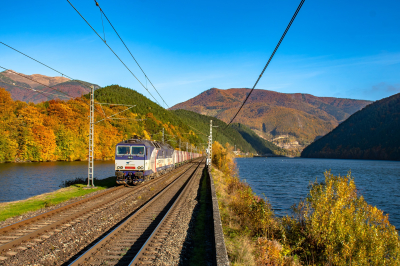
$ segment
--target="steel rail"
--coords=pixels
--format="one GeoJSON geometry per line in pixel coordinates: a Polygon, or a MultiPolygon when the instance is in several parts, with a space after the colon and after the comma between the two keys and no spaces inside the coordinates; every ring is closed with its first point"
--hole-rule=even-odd
{"type": "MultiPolygon", "coordinates": [[[[119,186],[117,187],[111,188],[98,194],[91,196],[73,203],[64,206],[44,213],[18,222],[4,227],[0,228],[0,234],[8,233],[8,232],[13,230],[18,229],[23,226],[28,225],[32,223],[55,215],[61,212],[77,206],[105,195],[123,188],[123,186],[119,186]]],[[[2,246],[0,246],[0,251],[2,248],[2,246]]]]}
{"type": "MultiPolygon", "coordinates": [[[[60,226],[80,217],[87,213],[96,209],[98,209],[116,199],[112,199],[100,202],[88,208],[84,208],[84,209],[66,218],[60,219],[60,220],[38,229],[31,233],[27,234],[0,246],[0,252],[4,252],[8,250],[9,249],[14,248],[23,243],[31,240],[45,233],[55,229],[60,226]]],[[[132,190],[131,190],[119,197],[122,197],[127,194],[132,192],[132,190]]]]}
{"type": "Polygon", "coordinates": [[[142,247],[133,259],[129,265],[129,266],[133,265],[137,265],[142,262],[143,262],[143,260],[146,256],[144,253],[149,249],[151,244],[158,235],[162,228],[164,228],[166,222],[169,217],[170,213],[171,213],[176,210],[181,203],[183,197],[187,195],[187,191],[189,190],[195,179],[191,178],[196,175],[199,169],[199,165],[203,162],[201,161],[195,170],[190,178],[189,182],[185,185],[185,187],[181,192],[167,212],[164,216],[160,222],[151,234],[142,247]]]}
{"type": "MultiPolygon", "coordinates": [[[[171,171],[140,186],[136,187],[132,189],[127,189],[126,193],[120,195],[116,198],[111,198],[88,207],[66,218],[62,218],[59,220],[46,226],[40,228],[36,230],[18,238],[10,241],[10,242],[0,245],[0,253],[5,252],[35,238],[39,237],[45,233],[55,229],[60,226],[80,217],[85,214],[100,208],[129,194],[133,192],[138,192],[162,180],[170,177],[175,173],[171,171]]],[[[98,194],[79,201],[36,216],[16,223],[2,228],[0,229],[2,234],[6,233],[10,233],[12,231],[31,224],[38,221],[51,217],[57,214],[70,209],[78,206],[90,201],[106,195],[110,193],[124,188],[123,186],[119,186],[114,188],[110,189],[98,194]]]]}
{"type": "MultiPolygon", "coordinates": [[[[90,263],[91,258],[98,252],[107,244],[116,238],[120,231],[124,229],[128,225],[137,218],[151,206],[155,202],[167,192],[169,188],[173,187],[173,185],[177,183],[192,167],[190,167],[181,174],[172,182],[165,187],[156,195],[139,209],[135,210],[130,216],[127,216],[126,220],[115,228],[91,247],[87,250],[81,255],[69,264],[71,266],[83,265],[86,263],[90,263]]],[[[188,179],[192,177],[201,163],[202,159],[200,162],[194,162],[198,164],[191,174],[188,179]]]]}

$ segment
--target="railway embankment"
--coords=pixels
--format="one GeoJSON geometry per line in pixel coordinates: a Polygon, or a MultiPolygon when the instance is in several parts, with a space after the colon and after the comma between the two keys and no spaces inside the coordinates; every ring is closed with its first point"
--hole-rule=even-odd
{"type": "Polygon", "coordinates": [[[231,264],[236,265],[400,265],[400,242],[398,233],[395,227],[389,223],[388,215],[374,206],[369,205],[359,193],[350,174],[346,176],[334,176],[326,171],[324,182],[311,184],[310,189],[304,200],[293,206],[293,214],[282,217],[277,217],[267,199],[256,195],[248,184],[242,181],[237,175],[232,149],[229,145],[223,146],[215,142],[213,146],[213,167],[211,171],[215,184],[226,247],[231,264]]]}
{"type": "Polygon", "coordinates": [[[200,160],[184,165],[158,178],[135,187],[116,187],[86,195],[85,199],[77,198],[55,206],[44,208],[47,212],[41,210],[7,220],[0,229],[0,265],[58,265],[76,263],[79,258],[85,256],[85,265],[89,265],[93,262],[103,262],[109,265],[124,265],[129,261],[139,259],[159,265],[228,265],[226,252],[222,249],[216,250],[215,245],[222,247],[224,243],[220,221],[218,205],[211,194],[212,181],[207,173],[204,162],[200,160]],[[98,245],[110,247],[91,254],[92,248],[98,245]],[[114,244],[101,244],[103,240],[107,242],[111,233],[116,235],[111,238],[114,244]],[[215,238],[214,229],[218,227],[219,237],[215,238]],[[221,257],[225,257],[225,263],[221,263],[221,257]],[[125,229],[133,226],[132,230],[125,229]]]}
{"type": "MultiPolygon", "coordinates": [[[[148,200],[174,179],[175,175],[185,170],[186,165],[176,169],[176,173],[170,173],[159,179],[147,183],[141,186],[130,188],[125,188],[121,186],[99,191],[87,190],[82,191],[90,193],[82,197],[77,197],[63,203],[27,213],[23,215],[8,219],[0,226],[0,265],[60,265],[89,244],[132,211],[148,200]]],[[[53,197],[70,189],[62,189],[47,196],[53,197]]],[[[116,178],[111,178],[113,186],[116,178]]],[[[46,197],[42,195],[34,198],[35,201],[39,197],[46,197]]],[[[96,183],[100,185],[101,181],[96,183]]]]}

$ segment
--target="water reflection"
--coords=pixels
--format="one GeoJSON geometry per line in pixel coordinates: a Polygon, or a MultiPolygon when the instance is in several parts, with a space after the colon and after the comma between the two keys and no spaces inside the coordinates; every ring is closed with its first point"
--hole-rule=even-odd
{"type": "Polygon", "coordinates": [[[400,187],[399,183],[400,171],[400,162],[390,161],[354,160],[322,159],[284,158],[238,158],[237,163],[239,170],[239,175],[241,179],[246,179],[256,193],[260,195],[264,194],[269,200],[277,215],[282,216],[286,214],[290,214],[290,207],[306,197],[308,192],[308,184],[317,180],[323,182],[324,178],[323,174],[326,170],[330,170],[333,175],[346,175],[350,169],[358,189],[368,203],[377,207],[385,212],[389,213],[389,220],[396,228],[400,228],[400,187]]]}
{"type": "MultiPolygon", "coordinates": [[[[88,162],[44,162],[42,163],[12,163],[0,164],[0,202],[5,202],[25,199],[29,197],[53,191],[59,189],[59,185],[64,181],[70,179],[74,179],[77,177],[81,177],[86,178],[88,171],[88,162]]],[[[114,175],[114,161],[95,161],[94,177],[101,179],[114,175]]]]}

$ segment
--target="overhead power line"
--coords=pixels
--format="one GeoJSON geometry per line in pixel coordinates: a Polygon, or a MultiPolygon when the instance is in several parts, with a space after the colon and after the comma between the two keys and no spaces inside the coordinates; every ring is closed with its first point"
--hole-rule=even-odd
{"type": "Polygon", "coordinates": [[[81,17],[96,34],[110,50],[118,59],[125,67],[131,74],[142,86],[151,96],[157,103],[157,104],[161,105],[160,104],[156,99],[150,92],[142,83],[136,76],[122,60],[114,51],[99,34],[91,25],[83,16],[73,5],[69,0],[66,0],[81,17]]]}
{"type": "MultiPolygon", "coordinates": [[[[79,83],[88,88],[91,88],[87,84],[79,80],[74,79],[71,77],[51,67],[32,57],[2,42],[0,42],[0,43],[13,50],[23,55],[40,64],[62,75],[70,79],[71,80],[79,82],[79,83]]],[[[63,94],[72,99],[75,99],[71,95],[55,89],[51,87],[37,81],[31,78],[29,78],[16,72],[13,72],[16,74],[22,77],[30,80],[49,88],[53,90],[55,90],[63,94]]],[[[0,67],[2,68],[7,70],[6,68],[0,67]]],[[[88,103],[84,102],[84,103],[89,105],[88,103]]]]}
{"type": "MultiPolygon", "coordinates": [[[[131,52],[114,27],[111,22],[106,15],[96,0],[94,0],[97,6],[99,7],[100,11],[104,16],[109,23],[112,28],[123,44],[129,53],[140,69],[144,75],[145,77],[149,82],[162,100],[168,108],[169,108],[168,104],[165,101],[153,84],[146,74],[142,68],[139,64],[135,57],[133,56],[131,52]]],[[[104,30],[104,25],[103,27],[103,32],[104,30]]]]}
{"type": "MultiPolygon", "coordinates": [[[[28,90],[30,90],[38,93],[43,95],[45,97],[50,100],[54,99],[52,98],[49,96],[48,96],[44,94],[49,94],[58,96],[58,97],[61,95],[52,93],[42,91],[40,90],[24,87],[22,86],[9,83],[2,80],[3,81],[0,81],[1,82],[5,84],[7,84],[13,86],[14,86],[28,90]]],[[[11,70],[6,68],[5,68],[1,66],[0,67],[1,68],[7,71],[7,70],[11,70]]]]}
{"type": "Polygon", "coordinates": [[[288,25],[285,30],[279,41],[270,57],[268,61],[264,67],[256,82],[255,83],[250,92],[247,96],[237,112],[232,119],[228,124],[226,127],[227,128],[234,120],[239,113],[246,102],[255,88],[265,71],[275,54],[280,45],[289,29],[295,19],[303,4],[305,0],[301,0],[301,1],[294,14],[288,25]]]}
{"type": "MultiPolygon", "coordinates": [[[[54,71],[60,74],[65,77],[70,78],[68,79],[76,81],[78,82],[84,86],[88,88],[90,88],[91,87],[87,84],[79,80],[77,80],[57,70],[30,56],[20,51],[15,48],[8,45],[2,42],[0,42],[0,44],[2,44],[7,47],[32,60],[54,71]]],[[[55,89],[43,84],[40,85],[42,85],[50,88],[51,89],[55,89]]],[[[172,120],[177,124],[175,119],[174,119],[172,115],[172,120]]],[[[73,97],[67,94],[66,93],[67,97],[73,98],[73,97]]],[[[31,80],[40,84],[38,81],[31,79],[31,80]]],[[[96,109],[94,110],[98,112],[101,114],[103,114],[96,109]]],[[[27,78],[26,76],[20,75],[21,76],[25,78],[27,78]]],[[[89,103],[84,102],[84,103],[89,105],[89,103]]],[[[115,105],[120,105],[118,104],[112,104],[115,105]]],[[[6,70],[8,69],[4,68],[2,68],[6,70]]],[[[17,74],[19,73],[15,72],[13,72],[17,74]]],[[[40,93],[42,92],[37,92],[40,93]]]]}
{"type": "MultiPolygon", "coordinates": [[[[31,78],[16,72],[14,72],[12,73],[22,77],[26,79],[28,79],[39,84],[56,91],[71,99],[75,98],[66,93],[62,91],[56,89],[52,87],[37,81],[31,78]]],[[[10,72],[10,69],[7,69],[1,66],[0,67],[1,68],[5,70],[9,70],[10,72]]],[[[62,95],[57,95],[60,96],[62,95]]],[[[44,93],[46,93],[45,91],[44,93]]],[[[50,94],[52,94],[51,92],[50,94]]],[[[54,95],[56,95],[55,93],[54,95]]]]}
{"type": "MultiPolygon", "coordinates": [[[[128,70],[137,80],[142,86],[153,98],[156,102],[157,104],[161,106],[160,104],[150,92],[140,81],[132,72],[120,58],[112,49],[93,27],[91,25],[83,16],[72,4],[69,0],[67,0],[67,1],[81,17],[96,34],[113,53],[119,60],[128,70]]],[[[101,12],[107,20],[117,35],[136,63],[141,70],[145,77],[149,82],[157,93],[168,108],[169,108],[168,104],[165,101],[153,84],[148,77],[133,55],[114,27],[111,22],[106,15],[99,5],[97,1],[95,1],[97,7],[98,6],[99,7],[101,12]]],[[[172,119],[177,125],[177,123],[173,116],[172,115],[172,119]]]]}
{"type": "Polygon", "coordinates": [[[70,79],[72,82],[72,80],[77,82],[90,89],[90,86],[83,82],[79,80],[73,78],[53,68],[30,56],[2,42],[0,42],[0,43],[9,48],[23,55],[40,64],[60,74],[65,77],[70,79]]]}
{"type": "MultiPolygon", "coordinates": [[[[71,77],[51,67],[32,57],[2,42],[0,42],[0,43],[13,50],[23,55],[40,64],[68,78],[72,81],[76,81],[86,87],[90,89],[90,86],[86,84],[86,83],[76,79],[74,79],[71,77]]],[[[55,89],[51,87],[41,83],[33,79],[27,77],[16,72],[13,72],[16,74],[20,76],[31,80],[37,83],[49,88],[57,91],[63,94],[72,99],[75,99],[71,95],[55,89]]],[[[89,105],[89,103],[84,102],[84,103],[89,105]]],[[[0,67],[4,69],[6,68],[0,67]]],[[[99,111],[98,112],[101,114],[99,111]]]]}
{"type": "MultiPolygon", "coordinates": [[[[132,106],[132,105],[119,104],[105,103],[97,103],[95,104],[104,105],[109,105],[124,106],[128,106],[130,107],[126,109],[117,113],[115,113],[109,116],[106,115],[102,107],[101,108],[105,117],[107,117],[95,123],[96,124],[102,121],[110,118],[113,117],[118,114],[126,111],[132,108],[137,105],[132,106]]],[[[27,90],[31,90],[35,92],[39,93],[46,97],[50,100],[52,100],[53,99],[48,96],[44,94],[49,94],[54,95],[60,97],[60,95],[39,90],[25,87],[8,83],[3,81],[0,81],[6,84],[19,87],[27,90]]],[[[13,73],[37,83],[45,87],[55,90],[55,89],[50,86],[47,85],[35,80],[20,74],[21,73],[14,72],[13,73]]],[[[68,95],[64,96],[67,97],[71,99],[74,99],[74,97],[68,95]]],[[[1,68],[5,70],[11,70],[1,66],[0,67],[1,68]]],[[[115,119],[130,119],[128,118],[112,118],[115,119]]],[[[95,110],[101,114],[98,110],[95,110]]],[[[56,90],[60,93],[61,91],[56,90]]],[[[86,104],[88,103],[84,102],[82,102],[86,104]]]]}

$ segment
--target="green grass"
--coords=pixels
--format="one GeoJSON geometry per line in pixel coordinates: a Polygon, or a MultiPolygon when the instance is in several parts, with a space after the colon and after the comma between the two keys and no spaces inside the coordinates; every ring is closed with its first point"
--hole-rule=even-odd
{"type": "Polygon", "coordinates": [[[207,204],[206,206],[207,189],[206,170],[204,169],[202,178],[201,183],[199,201],[200,207],[196,219],[194,231],[194,239],[193,237],[194,246],[190,262],[190,265],[206,265],[206,225],[207,221],[206,216],[206,212],[207,204]]]}
{"type": "Polygon", "coordinates": [[[9,218],[23,214],[32,211],[34,211],[61,203],[70,199],[78,197],[83,196],[90,193],[112,187],[116,185],[115,181],[115,177],[111,177],[104,179],[95,181],[96,189],[84,189],[86,186],[86,184],[75,184],[65,188],[62,188],[56,191],[49,193],[32,197],[28,199],[15,202],[5,203],[0,204],[0,221],[3,221],[9,218]]]}

